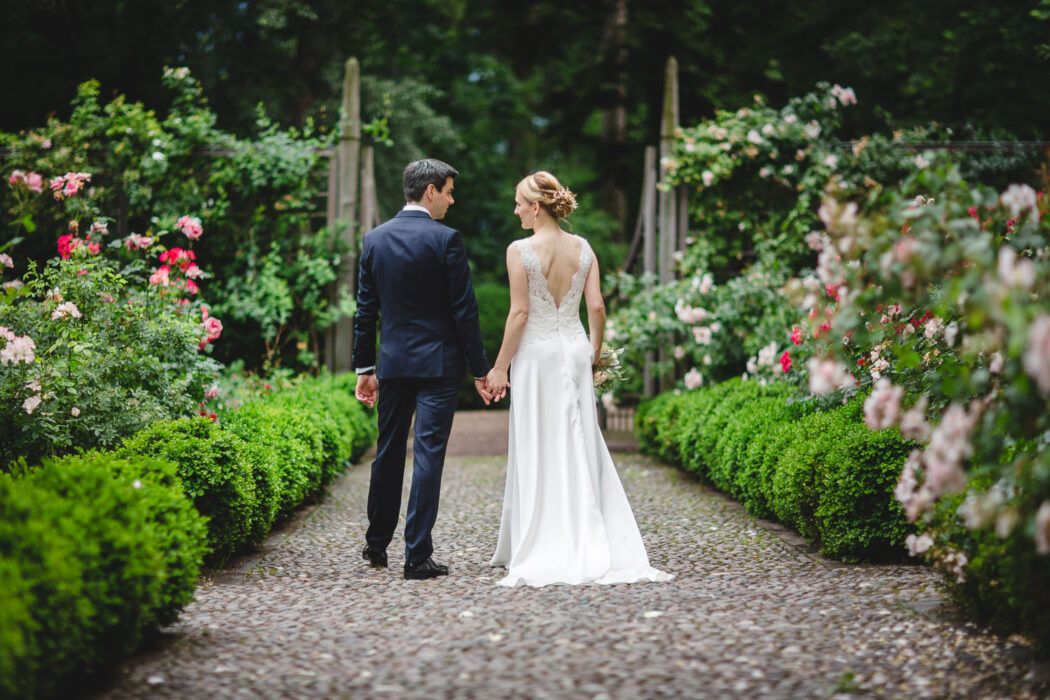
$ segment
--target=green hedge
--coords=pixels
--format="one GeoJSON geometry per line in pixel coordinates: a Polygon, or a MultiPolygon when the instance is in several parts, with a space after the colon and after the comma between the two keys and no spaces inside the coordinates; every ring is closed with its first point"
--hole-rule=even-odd
{"type": "Polygon", "coordinates": [[[4,614],[0,616],[0,697],[48,697],[73,690],[93,671],[132,652],[150,629],[171,621],[192,595],[207,540],[204,520],[185,497],[172,464],[147,458],[120,460],[111,455],[98,453],[47,462],[20,478],[0,474],[0,601],[4,614]]]}
{"type": "Polygon", "coordinates": [[[129,438],[119,450],[65,458],[0,477],[0,697],[54,697],[77,688],[83,680],[134,650],[148,632],[173,621],[192,596],[202,562],[220,563],[243,546],[263,538],[278,518],[315,496],[374,441],[377,431],[373,414],[353,399],[353,375],[302,380],[293,389],[260,395],[214,422],[204,417],[157,423],[129,438]]]}
{"type": "Polygon", "coordinates": [[[686,393],[662,395],[639,408],[637,424],[643,450],[684,468],[744,504],[749,513],[757,517],[775,518],[789,525],[820,546],[825,554],[848,561],[900,558],[904,539],[912,530],[892,493],[911,445],[894,431],[872,432],[865,427],[860,414],[862,399],[827,411],[818,411],[814,402],[788,402],[793,389],[784,383],[762,384],[737,378],[686,393]]]}

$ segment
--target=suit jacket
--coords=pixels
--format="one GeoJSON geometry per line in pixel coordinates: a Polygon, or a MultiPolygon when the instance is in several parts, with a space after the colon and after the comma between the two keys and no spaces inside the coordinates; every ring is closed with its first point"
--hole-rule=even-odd
{"type": "Polygon", "coordinates": [[[462,238],[459,232],[433,220],[426,212],[403,210],[392,219],[365,234],[360,261],[354,332],[353,367],[358,368],[376,366],[376,378],[462,378],[466,369],[465,356],[475,377],[485,376],[490,369],[482,341],[477,304],[462,238]],[[378,362],[376,356],[377,317],[380,324],[381,339],[378,362]]]}

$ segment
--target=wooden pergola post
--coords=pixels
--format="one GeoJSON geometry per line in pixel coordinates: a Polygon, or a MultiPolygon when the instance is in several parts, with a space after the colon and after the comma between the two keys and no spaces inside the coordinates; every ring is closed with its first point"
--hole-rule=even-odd
{"type": "MultiPolygon", "coordinates": [[[[665,73],[665,88],[661,123],[660,158],[659,219],[659,281],[661,285],[670,283],[674,277],[672,269],[674,262],[674,254],[679,248],[678,226],[680,213],[678,200],[679,188],[673,187],[667,180],[667,169],[665,165],[672,155],[678,126],[679,112],[678,85],[678,69],[676,60],[673,56],[668,58],[665,73]]],[[[660,380],[660,391],[667,391],[674,385],[674,370],[664,372],[660,380]]],[[[671,359],[667,349],[662,345],[659,354],[659,362],[663,364],[671,359]]]]}
{"type": "MultiPolygon", "coordinates": [[[[356,278],[358,214],[358,201],[361,143],[360,95],[360,72],[358,60],[352,57],[345,63],[341,127],[336,158],[338,165],[338,197],[335,208],[341,240],[347,244],[349,252],[341,264],[336,285],[337,293],[356,294],[356,278]]],[[[353,318],[340,317],[333,326],[332,356],[328,364],[333,372],[352,371],[353,318]]]]}

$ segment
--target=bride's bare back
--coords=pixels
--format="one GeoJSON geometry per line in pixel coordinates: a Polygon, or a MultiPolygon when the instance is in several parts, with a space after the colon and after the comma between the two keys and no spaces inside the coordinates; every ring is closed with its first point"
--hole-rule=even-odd
{"type": "Polygon", "coordinates": [[[573,279],[579,269],[582,243],[574,236],[560,229],[557,235],[541,234],[530,237],[531,246],[539,259],[541,271],[547,282],[548,290],[552,298],[559,307],[570,288],[573,279]]]}

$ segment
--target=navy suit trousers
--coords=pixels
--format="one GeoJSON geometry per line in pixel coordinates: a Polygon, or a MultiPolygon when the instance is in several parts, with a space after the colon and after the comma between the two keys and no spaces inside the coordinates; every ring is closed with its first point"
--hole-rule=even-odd
{"type": "Polygon", "coordinates": [[[431,532],[437,516],[441,480],[447,443],[451,429],[460,383],[457,379],[382,379],[378,396],[379,436],[376,457],[373,463],[368,498],[369,527],[366,534],[366,542],[373,550],[385,550],[393,538],[400,512],[408,433],[414,413],[416,417],[415,425],[413,473],[405,526],[405,562],[415,564],[425,561],[433,552],[431,532]]]}

